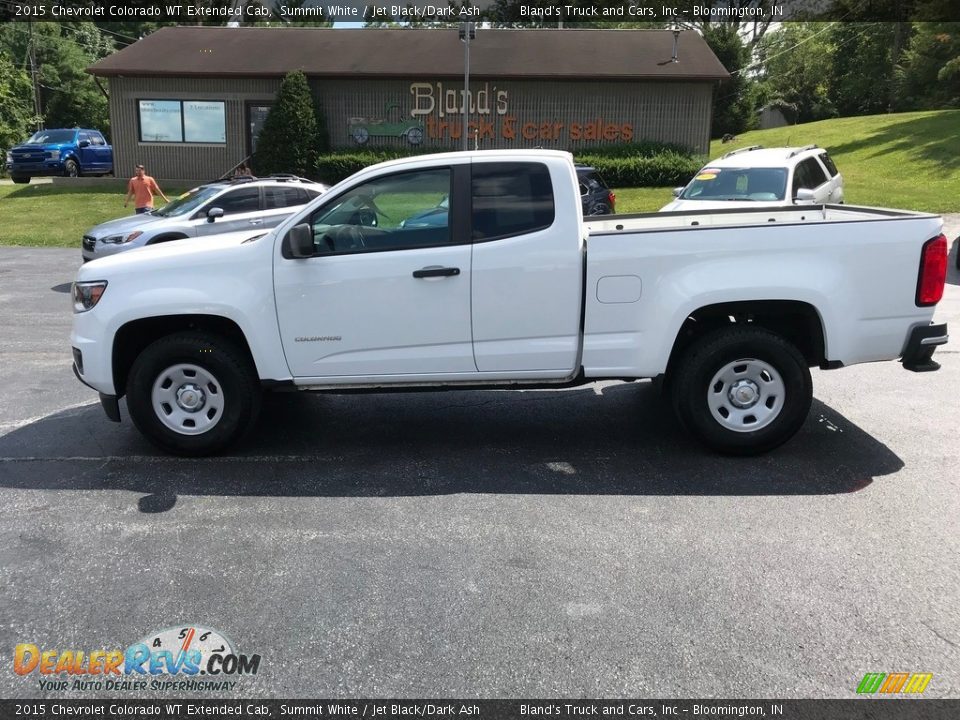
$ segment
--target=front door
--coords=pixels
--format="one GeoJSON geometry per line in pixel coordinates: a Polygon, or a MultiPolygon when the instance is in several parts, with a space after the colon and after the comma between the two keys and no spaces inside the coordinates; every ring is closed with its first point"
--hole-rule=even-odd
{"type": "Polygon", "coordinates": [[[349,382],[349,378],[378,376],[388,383],[454,374],[477,373],[473,357],[470,310],[471,246],[465,222],[467,196],[451,195],[455,175],[466,178],[467,165],[401,172],[376,178],[330,199],[304,220],[310,224],[314,241],[313,257],[297,259],[279,254],[275,259],[275,290],[282,344],[293,377],[330,382],[349,382]]]}

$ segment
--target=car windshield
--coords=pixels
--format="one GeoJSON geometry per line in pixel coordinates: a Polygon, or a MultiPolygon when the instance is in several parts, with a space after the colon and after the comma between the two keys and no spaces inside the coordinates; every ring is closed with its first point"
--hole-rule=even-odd
{"type": "Polygon", "coordinates": [[[212,186],[203,186],[188,191],[164,206],[154,211],[153,215],[164,217],[172,217],[181,216],[192,212],[223,189],[222,187],[212,186]]]}
{"type": "Polygon", "coordinates": [[[774,201],[783,200],[785,196],[787,175],[787,168],[723,168],[707,166],[701,170],[688,185],[680,197],[686,200],[699,200],[774,201]]]}
{"type": "Polygon", "coordinates": [[[35,133],[26,143],[32,145],[54,143],[64,143],[73,141],[76,131],[72,130],[42,130],[35,133]]]}

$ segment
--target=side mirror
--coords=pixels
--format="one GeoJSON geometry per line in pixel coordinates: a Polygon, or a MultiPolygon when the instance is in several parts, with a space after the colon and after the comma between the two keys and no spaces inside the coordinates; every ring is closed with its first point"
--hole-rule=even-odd
{"type": "Polygon", "coordinates": [[[801,188],[797,190],[795,198],[795,202],[812,202],[815,198],[815,194],[813,190],[805,188],[801,188]]]}
{"type": "Polygon", "coordinates": [[[217,218],[223,217],[224,213],[223,209],[219,207],[212,207],[206,212],[207,218],[207,222],[213,223],[217,218]]]}
{"type": "Polygon", "coordinates": [[[85,148],[89,146],[90,146],[90,142],[87,140],[83,140],[79,141],[78,146],[81,148],[85,148]]]}
{"type": "Polygon", "coordinates": [[[672,195],[677,198],[681,195],[684,189],[684,187],[675,187],[672,191],[672,195]]]}
{"type": "Polygon", "coordinates": [[[284,255],[288,255],[294,258],[305,258],[312,257],[315,253],[312,225],[306,223],[302,223],[293,227],[286,235],[283,240],[282,250],[284,255]]]}

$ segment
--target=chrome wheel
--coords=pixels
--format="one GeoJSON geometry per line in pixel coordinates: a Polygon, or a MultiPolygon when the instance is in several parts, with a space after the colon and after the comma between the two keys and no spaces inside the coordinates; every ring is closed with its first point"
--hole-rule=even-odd
{"type": "Polygon", "coordinates": [[[176,364],[159,373],[153,385],[151,397],[153,409],[157,417],[167,428],[184,435],[199,435],[209,431],[217,425],[223,415],[224,401],[222,386],[214,375],[202,367],[194,364],[176,364]]]}
{"type": "Polygon", "coordinates": [[[707,402],[711,415],[724,428],[738,432],[752,432],[767,426],[777,418],[784,406],[786,391],[785,384],[779,373],[768,363],[755,359],[738,359],[723,366],[713,377],[707,389],[707,402]]]}

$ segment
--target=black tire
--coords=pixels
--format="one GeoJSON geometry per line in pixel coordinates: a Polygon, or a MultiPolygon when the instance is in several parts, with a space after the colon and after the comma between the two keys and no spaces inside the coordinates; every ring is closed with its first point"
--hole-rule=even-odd
{"type": "Polygon", "coordinates": [[[217,335],[191,331],[170,335],[157,340],[140,353],[133,364],[127,382],[127,406],[134,424],[148,439],[162,450],[181,456],[202,456],[218,453],[240,439],[254,424],[260,407],[261,389],[257,375],[249,358],[231,342],[217,335]],[[154,383],[171,368],[181,364],[198,367],[214,377],[218,385],[214,394],[222,393],[222,408],[215,424],[202,434],[185,434],[172,430],[155,410],[153,399],[154,383]]]}
{"type": "Polygon", "coordinates": [[[79,166],[75,160],[71,159],[67,159],[64,164],[64,177],[80,177],[80,170],[79,166]]]}
{"type": "MultiPolygon", "coordinates": [[[[715,451],[732,455],[754,455],[764,453],[786,442],[800,429],[808,415],[812,400],[812,382],[806,361],[797,348],[783,338],[765,329],[732,326],[709,333],[688,348],[678,363],[671,384],[673,407],[680,421],[697,439],[715,451]],[[751,385],[756,389],[755,406],[734,406],[733,388],[720,381],[710,386],[721,371],[728,368],[731,374],[744,373],[739,382],[751,383],[747,373],[747,360],[751,367],[769,366],[774,372],[761,371],[761,379],[751,385]],[[720,407],[711,410],[711,401],[720,407]],[[759,429],[750,430],[751,424],[756,424],[759,429]]],[[[747,387],[748,395],[755,390],[747,387]]]]}
{"type": "Polygon", "coordinates": [[[14,184],[26,184],[30,182],[30,176],[12,175],[11,178],[14,184]]]}

